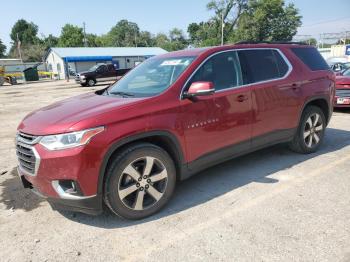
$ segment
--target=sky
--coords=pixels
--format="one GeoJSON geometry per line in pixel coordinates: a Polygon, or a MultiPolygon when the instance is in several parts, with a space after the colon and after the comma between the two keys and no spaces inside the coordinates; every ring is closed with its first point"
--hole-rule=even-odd
{"type": "MultiPolygon", "coordinates": [[[[70,0],[50,1],[26,0],[13,0],[2,3],[0,19],[0,38],[9,48],[11,39],[9,35],[12,27],[17,20],[22,18],[35,23],[39,26],[39,36],[47,36],[49,33],[59,37],[62,26],[67,23],[81,26],[85,21],[87,33],[104,34],[121,19],[126,19],[137,23],[141,30],[146,30],[152,33],[162,32],[166,33],[172,28],[177,27],[182,29],[186,32],[187,27],[189,23],[204,21],[211,17],[212,13],[206,10],[206,3],[210,0],[137,0],[122,0],[70,0]]],[[[350,0],[286,0],[287,3],[294,3],[303,17],[302,21],[303,25],[299,29],[298,34],[305,35],[311,35],[318,39],[320,33],[333,33],[350,30],[350,0]]]]}

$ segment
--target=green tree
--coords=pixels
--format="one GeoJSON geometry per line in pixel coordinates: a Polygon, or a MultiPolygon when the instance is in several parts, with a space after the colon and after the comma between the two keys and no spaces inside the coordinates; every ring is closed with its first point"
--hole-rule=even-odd
{"type": "MultiPolygon", "coordinates": [[[[47,51],[47,48],[42,44],[28,44],[26,45],[21,47],[21,51],[22,59],[25,62],[39,62],[43,61],[43,57],[44,57],[47,51]]],[[[17,48],[13,48],[10,52],[9,56],[13,58],[18,58],[20,57],[17,48]]]]}
{"type": "Polygon", "coordinates": [[[207,22],[200,22],[199,24],[195,23],[190,24],[188,28],[188,32],[190,37],[190,41],[192,45],[200,47],[203,46],[208,46],[219,45],[221,41],[220,33],[218,32],[217,23],[213,20],[212,19],[207,22]]]}
{"type": "Polygon", "coordinates": [[[59,36],[58,46],[63,47],[80,47],[84,46],[84,38],[83,29],[80,27],[69,24],[67,24],[62,28],[60,38],[59,36]]]}
{"type": "Polygon", "coordinates": [[[3,43],[1,39],[0,40],[0,58],[1,58],[5,57],[6,47],[3,43]]]}
{"type": "Polygon", "coordinates": [[[31,22],[30,23],[23,19],[21,19],[16,22],[12,28],[10,35],[11,38],[13,42],[13,45],[16,45],[17,41],[17,34],[18,36],[19,41],[20,39],[22,45],[32,44],[36,44],[39,40],[37,36],[38,30],[38,26],[31,22]]]}
{"type": "Polygon", "coordinates": [[[136,23],[130,22],[127,20],[121,20],[114,26],[113,26],[106,36],[104,45],[120,47],[127,47],[136,46],[137,44],[137,40],[139,36],[140,32],[138,25],[136,23]]]}
{"type": "Polygon", "coordinates": [[[155,45],[155,40],[150,32],[146,31],[141,31],[139,34],[137,41],[137,46],[142,47],[151,47],[155,45]]]}
{"type": "Polygon", "coordinates": [[[102,47],[106,47],[111,46],[110,43],[110,39],[108,35],[109,34],[105,34],[103,35],[97,36],[95,40],[95,41],[98,45],[102,47]]]}
{"type": "Polygon", "coordinates": [[[44,45],[45,49],[49,49],[49,48],[58,46],[58,44],[59,38],[54,36],[51,34],[50,34],[42,40],[42,44],[44,45]]]}
{"type": "Polygon", "coordinates": [[[159,47],[163,47],[169,43],[170,41],[167,35],[163,33],[158,33],[154,39],[155,43],[155,45],[159,47]]]}
{"type": "Polygon", "coordinates": [[[90,47],[100,47],[102,46],[102,42],[101,42],[99,37],[97,35],[93,34],[86,34],[87,46],[90,47]]]}
{"type": "Polygon", "coordinates": [[[297,32],[297,28],[301,25],[301,17],[297,8],[295,8],[294,4],[289,4],[286,6],[284,0],[250,0],[248,4],[247,10],[243,12],[238,22],[238,27],[233,39],[237,41],[291,41],[293,37],[297,32]]]}
{"type": "Polygon", "coordinates": [[[160,47],[168,51],[173,51],[180,50],[186,48],[187,44],[187,41],[182,30],[175,28],[171,30],[170,29],[169,36],[165,35],[167,34],[161,33],[157,34],[154,39],[154,45],[158,47],[160,47]]]}
{"type": "Polygon", "coordinates": [[[197,46],[217,45],[221,43],[221,34],[223,24],[224,26],[224,42],[226,42],[232,35],[237,24],[237,22],[241,15],[247,8],[247,0],[211,0],[207,5],[207,9],[214,12],[214,16],[211,17],[209,21],[197,23],[193,23],[189,25],[187,30],[189,34],[191,43],[197,46]]]}

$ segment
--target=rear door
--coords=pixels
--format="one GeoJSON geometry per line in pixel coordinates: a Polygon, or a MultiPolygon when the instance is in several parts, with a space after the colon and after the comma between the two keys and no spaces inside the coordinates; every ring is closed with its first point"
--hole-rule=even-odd
{"type": "Polygon", "coordinates": [[[252,146],[257,147],[280,140],[285,139],[293,135],[298,123],[298,119],[300,106],[300,88],[291,80],[290,75],[292,68],[289,62],[282,52],[276,49],[250,49],[248,50],[240,50],[238,53],[242,70],[243,80],[244,85],[252,86],[252,106],[253,110],[252,125],[252,146]]]}
{"type": "Polygon", "coordinates": [[[184,100],[182,109],[187,150],[190,162],[201,158],[204,166],[208,161],[213,162],[226,159],[238,151],[249,150],[250,146],[251,132],[251,119],[252,115],[251,94],[250,87],[242,87],[242,77],[237,52],[233,51],[226,51],[214,55],[203,64],[199,68],[187,84],[185,90],[194,82],[199,81],[208,81],[213,82],[215,90],[215,94],[207,97],[198,97],[194,100],[184,100]],[[231,147],[238,144],[241,146],[231,147]]]}
{"type": "Polygon", "coordinates": [[[108,71],[106,75],[107,80],[110,81],[115,81],[116,79],[116,70],[113,64],[108,64],[107,67],[108,71]]]}

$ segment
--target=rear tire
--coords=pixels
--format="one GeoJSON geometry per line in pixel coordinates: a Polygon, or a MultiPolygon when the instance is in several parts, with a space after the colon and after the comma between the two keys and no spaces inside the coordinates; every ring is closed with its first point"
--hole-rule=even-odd
{"type": "Polygon", "coordinates": [[[326,125],[326,120],[323,111],[319,107],[315,106],[309,106],[305,108],[305,109],[302,115],[297,132],[292,140],[289,144],[290,149],[295,152],[299,153],[308,154],[316,152],[319,148],[323,142],[326,125]]]}
{"type": "Polygon", "coordinates": [[[176,172],[174,163],[166,151],[157,146],[147,143],[133,145],[123,151],[112,159],[112,163],[108,169],[106,175],[106,180],[104,186],[104,199],[106,204],[112,212],[124,218],[133,220],[137,219],[141,219],[151,215],[159,211],[169,200],[173,194],[176,182],[176,172]]]}

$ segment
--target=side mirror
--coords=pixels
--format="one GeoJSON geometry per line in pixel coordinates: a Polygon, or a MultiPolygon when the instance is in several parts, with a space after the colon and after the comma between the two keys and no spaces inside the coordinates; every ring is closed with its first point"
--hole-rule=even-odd
{"type": "Polygon", "coordinates": [[[186,98],[190,98],[200,96],[206,96],[214,94],[215,92],[214,84],[211,82],[206,82],[200,81],[198,82],[193,82],[189,88],[188,91],[183,94],[183,97],[186,98]]]}

